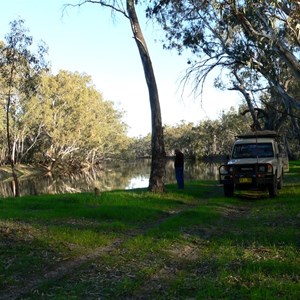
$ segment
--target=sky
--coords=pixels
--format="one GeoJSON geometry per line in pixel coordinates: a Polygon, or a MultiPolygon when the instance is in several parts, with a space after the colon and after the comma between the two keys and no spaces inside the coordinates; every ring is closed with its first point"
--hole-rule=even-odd
{"type": "MultiPolygon", "coordinates": [[[[9,22],[19,18],[24,19],[30,34],[37,44],[41,39],[48,45],[49,51],[46,59],[50,62],[52,73],[55,74],[60,70],[83,73],[90,75],[94,84],[105,100],[113,101],[117,109],[124,111],[124,121],[128,126],[128,136],[143,136],[151,131],[151,117],[148,91],[138,50],[132,35],[129,21],[121,15],[112,16],[111,11],[95,4],[86,4],[80,7],[70,7],[63,11],[64,4],[71,3],[76,4],[80,0],[11,0],[0,2],[0,40],[4,40],[5,35],[10,31],[9,22]]],[[[196,124],[206,119],[216,119],[222,111],[226,111],[233,106],[236,110],[242,99],[235,91],[220,91],[213,87],[213,76],[206,82],[202,97],[195,97],[190,86],[186,87],[183,93],[180,82],[187,68],[187,55],[179,56],[176,52],[164,50],[160,41],[163,36],[162,30],[144,18],[142,11],[138,11],[141,25],[148,47],[156,78],[160,100],[162,119],[163,124],[174,125],[184,122],[192,122],[196,124]]]]}

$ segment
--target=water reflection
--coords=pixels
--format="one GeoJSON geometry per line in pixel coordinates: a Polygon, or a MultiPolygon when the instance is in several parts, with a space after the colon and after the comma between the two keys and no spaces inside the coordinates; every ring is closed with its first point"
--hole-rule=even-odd
{"type": "MultiPolygon", "coordinates": [[[[20,178],[20,183],[21,195],[52,194],[83,192],[92,192],[96,186],[101,191],[108,190],[127,189],[147,187],[150,174],[150,160],[145,159],[132,162],[107,162],[103,167],[94,169],[88,172],[84,172],[71,174],[66,174],[54,177],[49,175],[26,178],[20,178]]],[[[194,162],[186,160],[185,167],[185,181],[196,180],[218,180],[218,164],[213,164],[194,162]]],[[[166,165],[166,183],[175,183],[173,161],[169,160],[166,165]]],[[[0,196],[5,197],[12,196],[11,185],[11,181],[0,182],[0,196]]]]}

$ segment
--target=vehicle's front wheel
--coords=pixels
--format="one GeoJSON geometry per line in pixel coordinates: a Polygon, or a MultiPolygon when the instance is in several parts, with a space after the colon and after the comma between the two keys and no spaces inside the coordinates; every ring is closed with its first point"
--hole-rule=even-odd
{"type": "Polygon", "coordinates": [[[278,194],[278,187],[277,178],[277,174],[275,174],[274,178],[273,183],[272,183],[268,186],[269,196],[272,197],[272,198],[277,196],[278,194]]]}
{"type": "Polygon", "coordinates": [[[234,185],[232,184],[224,184],[224,193],[225,197],[232,197],[234,194],[234,185]]]}

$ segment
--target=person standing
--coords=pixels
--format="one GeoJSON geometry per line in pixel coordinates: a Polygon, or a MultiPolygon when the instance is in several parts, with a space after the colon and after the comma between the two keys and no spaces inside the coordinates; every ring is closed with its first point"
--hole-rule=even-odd
{"type": "Polygon", "coordinates": [[[184,157],[183,153],[178,149],[175,149],[175,159],[174,163],[176,180],[177,180],[178,189],[183,189],[184,187],[184,157]]]}

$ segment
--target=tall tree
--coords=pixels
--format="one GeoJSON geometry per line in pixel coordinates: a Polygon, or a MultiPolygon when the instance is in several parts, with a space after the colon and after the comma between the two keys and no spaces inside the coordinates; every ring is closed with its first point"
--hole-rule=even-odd
{"type": "Polygon", "coordinates": [[[253,99],[253,93],[268,88],[276,89],[280,97],[286,113],[290,113],[291,107],[300,108],[300,100],[293,97],[282,83],[281,76],[281,70],[285,70],[285,74],[299,82],[300,78],[300,63],[299,59],[300,33],[299,23],[300,11],[300,2],[291,0],[280,1],[276,0],[239,1],[233,0],[204,0],[200,1],[178,0],[152,0],[149,5],[148,16],[155,16],[166,32],[167,41],[165,45],[168,48],[175,48],[180,52],[188,48],[194,55],[190,62],[191,66],[187,73],[187,78],[194,78],[196,86],[201,88],[209,72],[217,67],[227,70],[230,74],[229,87],[240,91],[245,97],[255,124],[258,125],[255,115],[253,99]]]}
{"type": "Polygon", "coordinates": [[[56,168],[80,166],[82,164],[93,164],[106,157],[117,156],[127,144],[126,129],[125,125],[121,122],[122,114],[115,110],[111,102],[103,100],[101,93],[97,91],[91,80],[90,76],[76,72],[61,71],[56,75],[45,74],[42,79],[38,95],[30,100],[31,107],[36,107],[38,103],[38,113],[35,119],[34,127],[37,131],[42,123],[43,138],[38,142],[39,148],[35,149],[43,164],[47,169],[52,170],[56,168]]]}
{"type": "Polygon", "coordinates": [[[11,29],[10,33],[5,37],[6,43],[1,49],[0,58],[0,67],[1,89],[4,93],[6,102],[5,104],[6,118],[6,133],[8,153],[13,177],[13,192],[16,197],[20,195],[18,180],[15,168],[15,152],[17,136],[12,137],[12,132],[16,133],[15,129],[17,128],[19,115],[22,110],[22,102],[29,98],[36,90],[36,87],[40,73],[46,66],[44,59],[44,55],[47,50],[44,45],[40,44],[37,53],[33,53],[30,51],[33,41],[32,37],[27,35],[28,31],[24,26],[24,20],[18,19],[20,20],[15,20],[10,23],[11,29]]]}
{"type": "Polygon", "coordinates": [[[160,106],[158,91],[154,72],[149,52],[140,25],[138,17],[136,12],[135,5],[139,1],[135,0],[128,0],[124,1],[120,0],[84,0],[74,6],[80,6],[87,3],[99,4],[104,7],[109,8],[125,16],[130,22],[132,32],[139,52],[143,67],[149,94],[151,112],[152,130],[151,149],[152,157],[151,170],[148,189],[153,192],[164,192],[165,160],[165,153],[163,135],[163,130],[160,106]]]}

